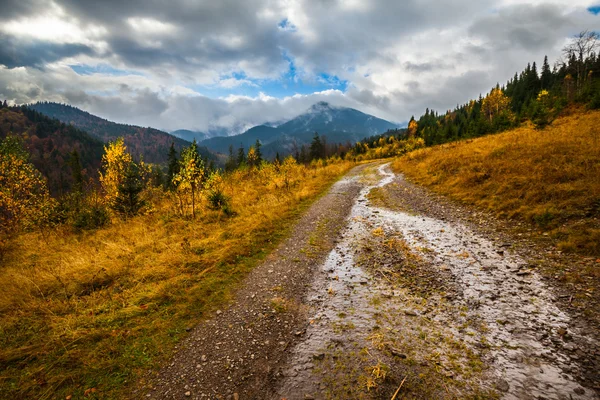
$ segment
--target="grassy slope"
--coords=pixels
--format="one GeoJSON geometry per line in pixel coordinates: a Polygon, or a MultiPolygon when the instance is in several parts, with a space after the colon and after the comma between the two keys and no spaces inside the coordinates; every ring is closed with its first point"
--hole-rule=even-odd
{"type": "Polygon", "coordinates": [[[32,233],[20,236],[0,269],[0,386],[0,398],[64,398],[69,395],[80,399],[86,389],[97,388],[91,397],[124,398],[129,385],[139,379],[141,372],[158,365],[169,357],[174,346],[185,334],[186,329],[201,321],[209,312],[227,301],[243,278],[284,236],[300,213],[352,165],[346,162],[314,169],[297,166],[287,176],[296,183],[291,190],[282,189],[282,178],[272,174],[238,172],[225,182],[227,194],[232,196],[232,208],[239,214],[228,220],[215,212],[205,211],[195,222],[174,216],[172,201],[158,198],[154,203],[159,205],[153,214],[137,217],[127,222],[117,222],[105,229],[79,234],[66,231],[57,232],[45,241],[39,235],[32,233]]]}
{"type": "Polygon", "coordinates": [[[451,198],[490,210],[502,217],[522,219],[530,222],[556,240],[560,249],[595,256],[600,255],[600,111],[587,112],[576,111],[571,115],[562,117],[543,130],[536,130],[531,126],[525,126],[500,134],[419,150],[398,159],[392,164],[395,169],[403,172],[411,179],[451,198]]]}

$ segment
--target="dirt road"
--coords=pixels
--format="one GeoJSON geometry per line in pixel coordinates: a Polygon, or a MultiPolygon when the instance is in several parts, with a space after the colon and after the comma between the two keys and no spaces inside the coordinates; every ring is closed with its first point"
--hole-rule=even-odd
{"type": "Polygon", "coordinates": [[[499,242],[460,220],[465,210],[433,200],[428,193],[391,173],[387,165],[373,164],[356,168],[313,206],[288,239],[250,276],[231,307],[195,329],[169,366],[163,369],[146,396],[150,398],[284,399],[428,399],[498,398],[511,399],[597,399],[600,386],[598,331],[571,322],[571,318],[558,304],[552,288],[548,287],[525,257],[517,253],[510,242],[499,242]]]}

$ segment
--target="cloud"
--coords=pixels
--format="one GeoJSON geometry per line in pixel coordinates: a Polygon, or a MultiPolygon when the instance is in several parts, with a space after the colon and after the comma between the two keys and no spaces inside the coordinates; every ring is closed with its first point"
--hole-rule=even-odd
{"type": "Polygon", "coordinates": [[[0,33],[0,64],[4,65],[10,68],[19,67],[43,67],[45,64],[54,62],[62,59],[79,55],[92,54],[94,50],[83,44],[59,43],[55,43],[37,40],[20,40],[12,36],[0,33]]]}
{"type": "Polygon", "coordinates": [[[528,62],[558,58],[562,47],[573,33],[598,27],[598,17],[593,14],[593,4],[586,0],[532,0],[471,1],[409,0],[401,2],[388,0],[246,0],[149,2],[145,0],[5,0],[0,18],[0,97],[19,103],[41,100],[66,101],[108,119],[171,130],[181,128],[207,130],[225,127],[236,133],[254,124],[291,118],[320,100],[351,107],[394,121],[405,121],[430,107],[442,112],[486,92],[498,82],[503,83],[528,62]]]}

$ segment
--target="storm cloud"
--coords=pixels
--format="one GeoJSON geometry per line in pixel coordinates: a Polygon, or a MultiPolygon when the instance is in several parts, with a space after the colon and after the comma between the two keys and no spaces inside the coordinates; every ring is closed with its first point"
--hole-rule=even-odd
{"type": "Polygon", "coordinates": [[[3,0],[0,18],[0,97],[16,104],[41,100],[66,102],[108,119],[171,130],[182,128],[202,130],[229,128],[233,134],[255,124],[285,120],[299,114],[315,102],[325,100],[333,104],[352,107],[397,122],[407,121],[411,115],[419,116],[427,108],[444,111],[488,91],[498,82],[504,82],[531,61],[540,62],[546,54],[554,61],[569,37],[585,29],[600,29],[600,17],[587,10],[594,3],[585,0],[491,1],[458,1],[410,0],[401,2],[386,0],[246,0],[197,1],[117,0],[3,0]]]}

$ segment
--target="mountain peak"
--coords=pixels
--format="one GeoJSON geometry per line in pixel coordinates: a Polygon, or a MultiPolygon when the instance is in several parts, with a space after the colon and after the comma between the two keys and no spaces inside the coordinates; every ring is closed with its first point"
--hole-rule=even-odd
{"type": "Polygon", "coordinates": [[[328,103],[324,101],[320,101],[314,104],[310,107],[310,111],[316,112],[314,111],[321,111],[328,110],[332,109],[332,106],[328,103]]]}

